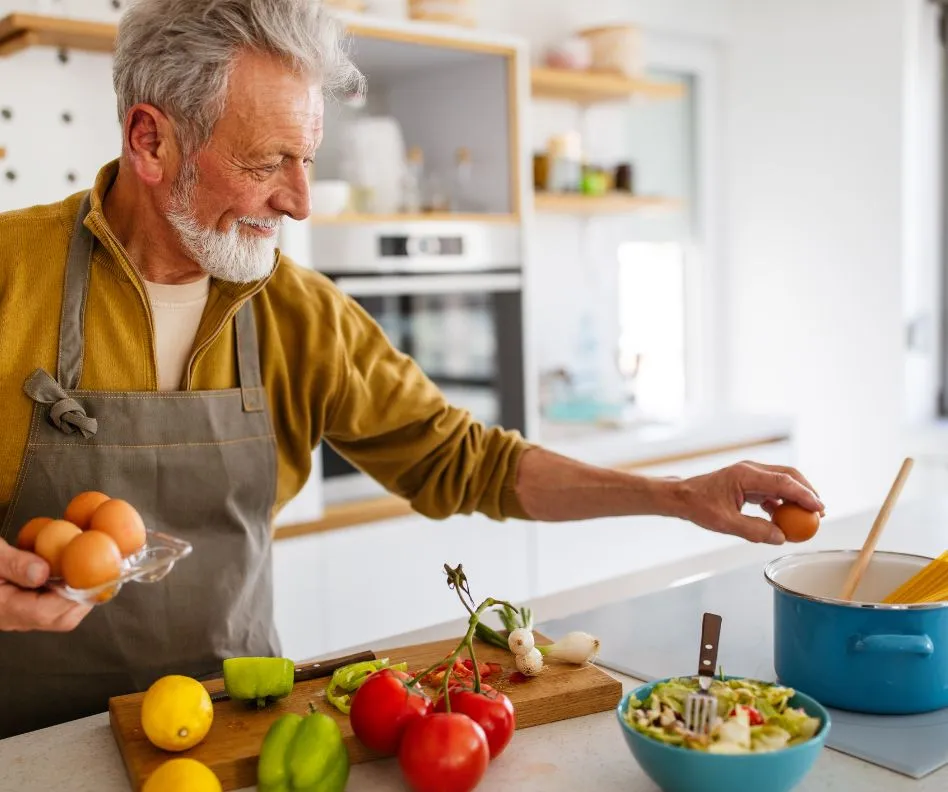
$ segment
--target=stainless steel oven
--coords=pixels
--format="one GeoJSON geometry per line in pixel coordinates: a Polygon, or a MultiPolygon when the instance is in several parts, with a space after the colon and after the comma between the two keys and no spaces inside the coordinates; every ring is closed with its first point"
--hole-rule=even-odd
{"type": "MultiPolygon", "coordinates": [[[[497,223],[439,222],[362,226],[317,226],[313,238],[315,262],[326,262],[318,268],[361,305],[377,321],[395,347],[412,357],[452,403],[467,410],[483,423],[525,431],[522,284],[519,225],[497,223]]],[[[351,465],[326,442],[321,449],[325,502],[333,503],[382,492],[379,486],[351,465]]]]}

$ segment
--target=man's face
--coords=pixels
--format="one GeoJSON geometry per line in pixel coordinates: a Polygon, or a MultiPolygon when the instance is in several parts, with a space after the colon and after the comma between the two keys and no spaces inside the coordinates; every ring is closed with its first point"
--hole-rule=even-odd
{"type": "Polygon", "coordinates": [[[302,221],[310,214],[310,202],[307,169],[322,138],[323,100],[320,85],[311,78],[296,74],[274,57],[258,54],[241,55],[230,76],[224,114],[215,126],[209,143],[192,159],[183,163],[176,177],[166,214],[192,258],[211,276],[233,282],[249,282],[267,276],[272,270],[279,226],[285,214],[302,221]]]}

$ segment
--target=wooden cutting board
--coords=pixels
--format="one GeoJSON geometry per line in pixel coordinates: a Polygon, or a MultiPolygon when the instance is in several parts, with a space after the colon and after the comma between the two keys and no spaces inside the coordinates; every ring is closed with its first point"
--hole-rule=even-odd
{"type": "MultiPolygon", "coordinates": [[[[328,678],[297,683],[289,696],[260,711],[229,699],[215,703],[215,717],[208,735],[197,747],[180,753],[169,753],[154,747],[146,738],[140,724],[142,693],[111,698],[109,704],[110,724],[134,791],[138,792],[151,772],[164,761],[177,756],[193,757],[209,766],[219,778],[225,791],[255,786],[260,745],[274,719],[290,711],[305,715],[310,701],[321,711],[333,716],[341,728],[352,764],[381,758],[364,747],[353,734],[348,719],[325,699],[328,678]]],[[[578,666],[550,660],[545,663],[545,670],[539,677],[518,681],[511,653],[475,641],[475,651],[479,662],[494,662],[504,666],[502,676],[490,676],[487,683],[508,695],[515,709],[518,729],[614,709],[621,698],[621,683],[594,665],[578,666]]],[[[409,646],[378,653],[393,664],[405,661],[412,672],[420,672],[452,652],[459,639],[409,646]]],[[[223,689],[223,680],[205,682],[208,691],[214,693],[223,689]]],[[[507,750],[517,750],[515,736],[507,750]]],[[[539,644],[549,640],[535,632],[539,644]]]]}

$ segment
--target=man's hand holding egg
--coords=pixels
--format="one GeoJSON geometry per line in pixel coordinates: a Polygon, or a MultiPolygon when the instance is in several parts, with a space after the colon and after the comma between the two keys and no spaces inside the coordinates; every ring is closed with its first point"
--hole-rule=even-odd
{"type": "Polygon", "coordinates": [[[739,536],[749,541],[776,544],[807,541],[816,534],[825,508],[811,485],[796,468],[743,462],[707,474],[687,479],[682,482],[685,518],[709,530],[739,536]],[[747,503],[761,506],[772,517],[772,521],[742,513],[742,509],[747,503]]]}

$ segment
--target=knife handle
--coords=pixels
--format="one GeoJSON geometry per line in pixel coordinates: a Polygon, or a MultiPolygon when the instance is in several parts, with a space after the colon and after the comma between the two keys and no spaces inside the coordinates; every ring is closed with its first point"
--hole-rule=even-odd
{"type": "Polygon", "coordinates": [[[377,660],[376,654],[371,651],[365,651],[342,657],[295,666],[294,675],[294,682],[299,682],[329,676],[341,667],[356,663],[377,660]]]}
{"type": "Polygon", "coordinates": [[[712,613],[704,613],[702,624],[701,645],[699,656],[699,676],[713,677],[718,655],[718,646],[720,638],[722,619],[720,615],[712,613]]]}
{"type": "MultiPolygon", "coordinates": [[[[366,651],[338,658],[294,666],[294,685],[299,682],[330,676],[339,668],[353,663],[369,661],[378,659],[373,651],[366,651]]],[[[226,690],[220,690],[210,694],[212,704],[229,700],[226,690]]],[[[222,674],[218,674],[213,677],[200,680],[205,681],[222,679],[222,674]]]]}
{"type": "MultiPolygon", "coordinates": [[[[364,651],[342,657],[308,663],[294,665],[294,682],[304,681],[330,675],[339,668],[352,663],[370,661],[378,658],[373,651],[364,651]]],[[[200,682],[207,682],[222,679],[224,674],[220,671],[206,676],[196,677],[200,682]]]]}

